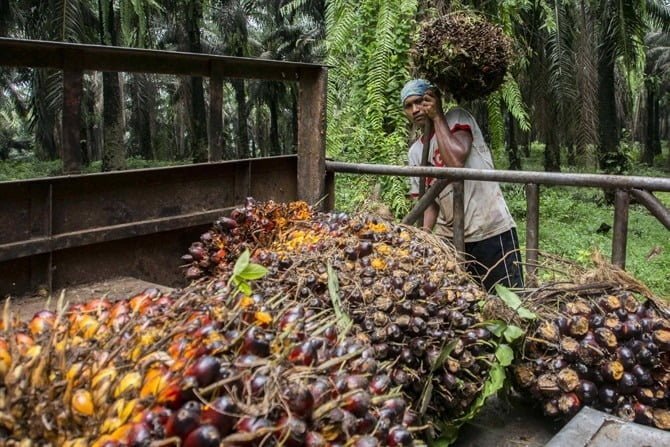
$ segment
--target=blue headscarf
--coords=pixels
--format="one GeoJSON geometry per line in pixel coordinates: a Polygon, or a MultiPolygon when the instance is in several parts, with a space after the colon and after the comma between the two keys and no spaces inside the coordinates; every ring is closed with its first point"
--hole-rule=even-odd
{"type": "Polygon", "coordinates": [[[424,79],[414,79],[407,82],[402,89],[400,94],[401,104],[405,105],[404,104],[405,100],[410,96],[423,96],[427,90],[434,87],[430,82],[424,79]]]}

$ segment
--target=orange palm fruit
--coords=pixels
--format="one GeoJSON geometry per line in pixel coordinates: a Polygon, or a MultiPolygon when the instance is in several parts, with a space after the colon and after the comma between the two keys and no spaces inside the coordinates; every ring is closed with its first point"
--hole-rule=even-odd
{"type": "Polygon", "coordinates": [[[71,401],[71,406],[73,411],[79,415],[88,416],[92,416],[94,413],[94,407],[93,398],[90,392],[86,390],[82,389],[77,389],[73,394],[71,401]]]}

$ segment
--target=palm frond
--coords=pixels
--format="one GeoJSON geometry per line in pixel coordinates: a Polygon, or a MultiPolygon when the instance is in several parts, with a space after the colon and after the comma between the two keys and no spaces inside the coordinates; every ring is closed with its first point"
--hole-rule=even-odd
{"type": "Polygon", "coordinates": [[[505,129],[504,118],[502,112],[502,98],[500,92],[496,92],[488,96],[487,100],[488,120],[489,133],[491,150],[498,153],[504,151],[505,141],[505,129]]]}
{"type": "Polygon", "coordinates": [[[507,109],[514,118],[518,122],[520,129],[526,132],[530,131],[530,120],[527,108],[522,96],[521,91],[517,82],[512,75],[508,73],[505,81],[501,87],[500,92],[500,97],[507,109]]]}

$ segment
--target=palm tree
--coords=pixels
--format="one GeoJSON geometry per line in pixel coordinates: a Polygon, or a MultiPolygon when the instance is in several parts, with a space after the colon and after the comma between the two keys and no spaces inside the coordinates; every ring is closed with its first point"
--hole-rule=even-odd
{"type": "Polygon", "coordinates": [[[647,48],[645,69],[646,107],[646,130],[644,150],[642,156],[642,161],[649,165],[653,164],[654,156],[661,154],[661,138],[660,133],[661,111],[661,100],[664,94],[670,91],[670,56],[670,34],[662,32],[650,32],[645,38],[645,44],[647,48]]]}
{"type": "Polygon", "coordinates": [[[639,50],[642,46],[644,37],[650,23],[655,22],[664,29],[670,29],[670,8],[665,1],[648,0],[635,2],[628,1],[598,0],[593,6],[599,19],[598,73],[598,106],[599,162],[600,168],[608,172],[621,173],[627,168],[627,162],[625,157],[619,150],[620,130],[617,124],[616,105],[616,82],[615,72],[617,61],[621,60],[626,68],[632,69],[641,55],[639,50]]]}

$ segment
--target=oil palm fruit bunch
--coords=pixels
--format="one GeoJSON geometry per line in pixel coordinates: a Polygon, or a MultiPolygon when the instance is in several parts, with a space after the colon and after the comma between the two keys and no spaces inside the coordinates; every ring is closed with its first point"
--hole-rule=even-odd
{"type": "Polygon", "coordinates": [[[429,80],[445,92],[452,94],[457,101],[480,98],[494,91],[502,84],[512,57],[512,40],[497,26],[478,14],[468,11],[459,11],[436,17],[427,21],[422,24],[412,52],[413,61],[418,75],[429,80]]]}
{"type": "Polygon", "coordinates": [[[177,445],[187,446],[252,445],[341,445],[351,440],[360,445],[415,445],[416,417],[398,389],[371,385],[376,372],[385,366],[373,358],[374,349],[363,340],[339,331],[334,313],[308,311],[289,297],[259,293],[245,294],[217,280],[201,281],[167,297],[153,288],[116,303],[101,298],[72,306],[58,305],[59,311],[42,311],[26,322],[12,319],[6,308],[0,343],[0,437],[3,445],[120,446],[177,445]]]}
{"type": "Polygon", "coordinates": [[[666,310],[651,299],[638,300],[633,292],[621,289],[591,290],[582,286],[580,293],[568,292],[553,297],[551,301],[542,303],[535,311],[544,316],[527,339],[522,359],[513,367],[516,386],[528,396],[541,403],[545,414],[556,417],[574,415],[584,404],[616,415],[624,419],[670,430],[670,323],[666,310]]]}
{"type": "MultiPolygon", "coordinates": [[[[334,311],[344,316],[352,334],[374,347],[374,361],[385,365],[382,371],[369,377],[371,387],[382,390],[398,386],[411,402],[425,401],[421,413],[431,414],[436,419],[452,420],[468,413],[473,403],[481,394],[491,365],[495,363],[496,338],[486,329],[477,305],[487,296],[459,266],[454,250],[438,239],[420,230],[392,223],[371,215],[349,215],[341,213],[316,213],[303,202],[279,204],[273,202],[257,203],[249,199],[244,207],[232,212],[230,217],[219,219],[212,229],[203,235],[196,246],[208,261],[206,269],[194,259],[185,266],[188,277],[197,268],[199,277],[210,277],[222,283],[231,282],[234,261],[242,250],[251,250],[251,259],[267,268],[269,274],[255,282],[256,286],[270,295],[292,296],[308,310],[317,314],[334,311]]],[[[367,358],[352,362],[367,372],[367,358]]]]}

